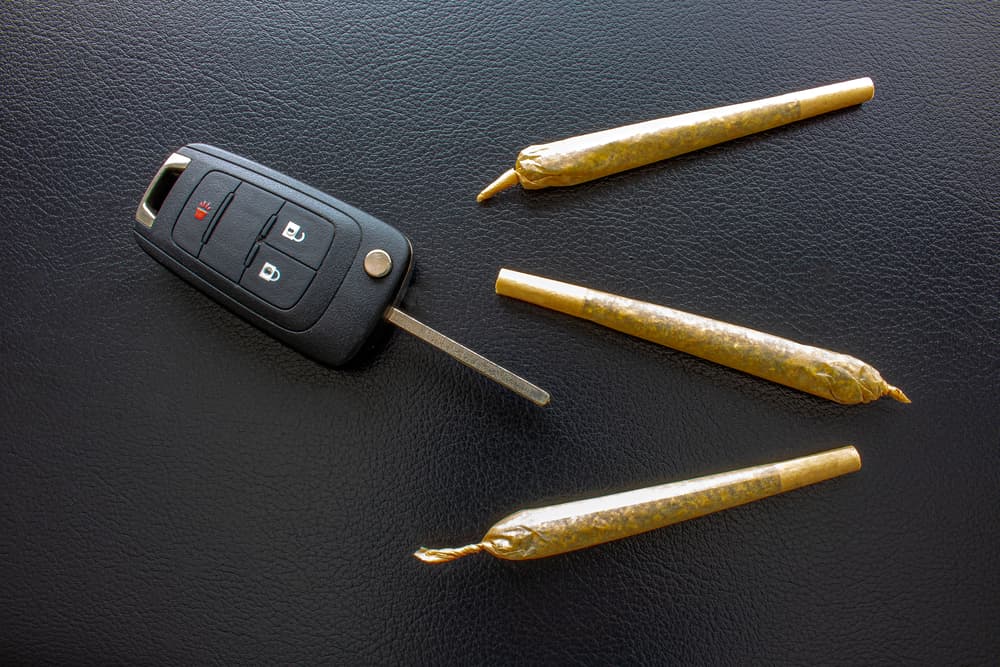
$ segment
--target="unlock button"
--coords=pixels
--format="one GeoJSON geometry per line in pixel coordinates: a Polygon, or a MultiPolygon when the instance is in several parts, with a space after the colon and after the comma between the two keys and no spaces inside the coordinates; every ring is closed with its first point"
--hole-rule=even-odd
{"type": "Polygon", "coordinates": [[[265,240],[271,246],[315,269],[319,267],[329,248],[334,234],[334,227],[330,222],[302,208],[286,202],[278,213],[274,223],[268,231],[265,240]]]}
{"type": "Polygon", "coordinates": [[[266,245],[261,244],[252,261],[244,272],[240,281],[240,285],[277,308],[288,309],[297,303],[316,273],[301,263],[266,245]]]}

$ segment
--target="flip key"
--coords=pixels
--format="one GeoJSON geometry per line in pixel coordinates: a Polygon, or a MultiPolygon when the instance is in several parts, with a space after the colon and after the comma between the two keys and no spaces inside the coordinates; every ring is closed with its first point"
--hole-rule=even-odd
{"type": "Polygon", "coordinates": [[[404,313],[398,307],[410,277],[412,254],[410,241],[395,228],[324,193],[259,164],[209,145],[189,144],[169,155],[148,186],[136,210],[134,233],[137,243],[151,256],[227,308],[314,360],[335,367],[353,359],[381,321],[387,320],[538,405],[548,404],[550,394],[404,313]]]}

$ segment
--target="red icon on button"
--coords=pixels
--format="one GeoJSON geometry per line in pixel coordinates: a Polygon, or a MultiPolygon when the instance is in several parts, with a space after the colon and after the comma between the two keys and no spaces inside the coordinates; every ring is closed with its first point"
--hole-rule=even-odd
{"type": "Polygon", "coordinates": [[[210,212],[212,207],[210,202],[202,200],[198,205],[194,214],[194,217],[198,220],[204,219],[206,215],[210,212]]]}

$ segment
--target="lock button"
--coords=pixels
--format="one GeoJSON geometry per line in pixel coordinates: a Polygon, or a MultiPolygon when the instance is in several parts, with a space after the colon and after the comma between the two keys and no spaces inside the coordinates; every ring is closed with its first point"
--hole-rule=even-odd
{"type": "Polygon", "coordinates": [[[300,207],[287,202],[282,207],[266,235],[265,240],[268,245],[315,269],[319,268],[331,244],[334,234],[334,227],[330,222],[300,207]]]}
{"type": "Polygon", "coordinates": [[[265,244],[260,244],[256,253],[251,255],[252,259],[244,272],[240,281],[240,285],[277,308],[288,309],[295,305],[306,291],[316,272],[301,263],[265,244]]]}

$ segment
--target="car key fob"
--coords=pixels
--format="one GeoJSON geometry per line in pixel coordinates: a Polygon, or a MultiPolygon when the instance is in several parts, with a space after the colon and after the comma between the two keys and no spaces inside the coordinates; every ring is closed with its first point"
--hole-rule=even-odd
{"type": "Polygon", "coordinates": [[[355,356],[383,318],[401,327],[536,403],[546,404],[549,394],[396,309],[408,282],[412,259],[411,242],[395,228],[324,193],[252,161],[208,145],[190,144],[170,154],[149,184],[136,212],[135,239],[147,253],[221,304],[283,342],[321,363],[340,367],[355,356]]]}

